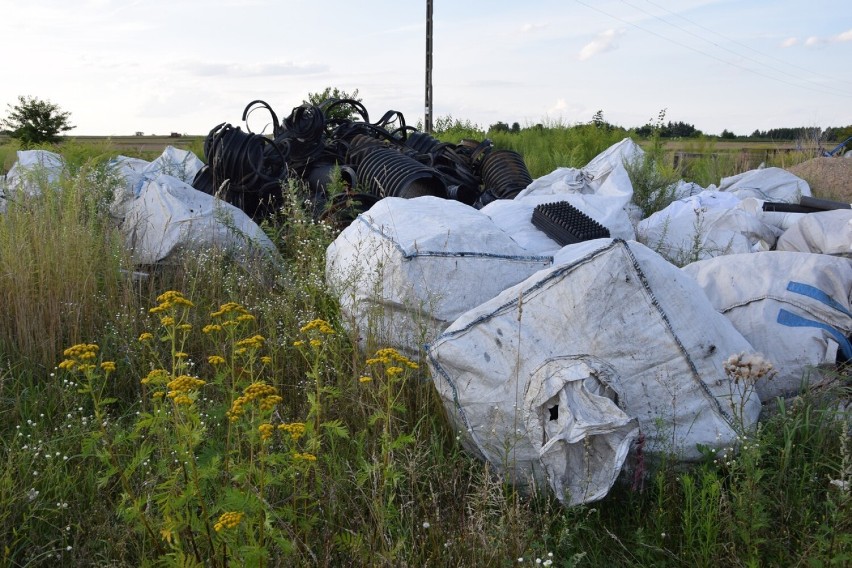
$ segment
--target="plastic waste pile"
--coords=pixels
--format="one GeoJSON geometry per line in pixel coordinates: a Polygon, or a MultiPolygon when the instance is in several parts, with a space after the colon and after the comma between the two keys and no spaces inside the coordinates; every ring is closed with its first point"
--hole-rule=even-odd
{"type": "MultiPolygon", "coordinates": [[[[268,104],[254,100],[243,113],[267,109],[274,125],[271,137],[220,124],[205,139],[206,164],[190,153],[170,147],[153,163],[121,156],[111,164],[120,179],[110,211],[138,265],[168,262],[176,253],[218,247],[244,258],[260,255],[276,261],[279,253],[254,221],[278,208],[289,181],[313,207],[314,217],[336,224],[340,233],[326,250],[326,281],[340,303],[343,322],[357,333],[425,360],[449,418],[465,448],[521,488],[547,487],[567,506],[602,499],[622,474],[637,470],[636,460],[675,456],[686,463],[733,446],[756,425],[763,404],[819,385],[837,365],[852,358],[852,207],[812,198],[807,182],[777,167],[748,171],[705,188],[681,181],[668,189],[675,201],[645,218],[633,201],[633,189],[625,164],[642,158],[642,149],[628,138],[608,148],[583,168],[560,168],[533,181],[518,155],[493,148],[490,140],[444,144],[405,125],[402,116],[391,110],[374,124],[358,101],[331,99],[319,106],[302,105],[280,122],[268,104]],[[340,105],[349,106],[360,120],[327,118],[340,105]]],[[[62,174],[62,158],[47,151],[20,152],[2,194],[31,193],[62,174]]]]}
{"type": "Polygon", "coordinates": [[[457,144],[444,143],[406,124],[403,114],[392,110],[373,123],[364,104],[352,99],[329,99],[318,105],[302,104],[281,121],[268,103],[257,100],[246,105],[242,117],[247,129],[225,123],[215,126],[206,137],[204,149],[208,161],[191,184],[197,189],[220,196],[256,219],[276,211],[281,206],[282,192],[290,179],[305,182],[296,186],[303,199],[312,203],[315,217],[330,220],[343,227],[384,197],[410,198],[432,196],[458,201],[479,208],[495,199],[511,199],[532,181],[522,157],[515,151],[494,149],[490,140],[464,140],[457,144]],[[254,111],[268,111],[272,127],[271,135],[250,132],[247,120],[254,111]],[[334,192],[333,180],[336,174],[344,187],[343,191],[334,192]],[[340,118],[341,114],[355,118],[340,118]]]}
{"type": "Polygon", "coordinates": [[[632,202],[633,189],[624,164],[642,157],[642,150],[627,138],[608,149],[583,168],[560,168],[531,182],[511,199],[495,200],[476,208],[431,197],[383,200],[357,217],[328,248],[326,278],[341,302],[344,319],[359,332],[424,358],[452,425],[468,451],[486,461],[520,488],[547,486],[566,506],[602,499],[620,475],[638,471],[636,461],[675,456],[685,462],[699,460],[704,453],[732,447],[756,425],[762,407],[777,397],[789,398],[827,378],[825,372],[852,357],[852,210],[842,204],[816,204],[805,181],[779,168],[762,168],[720,180],[719,186],[702,187],[681,181],[668,189],[676,198],[669,206],[645,218],[632,202]],[[554,217],[549,231],[534,219],[543,209],[554,217]],[[571,230],[577,215],[593,231],[571,230]]]}

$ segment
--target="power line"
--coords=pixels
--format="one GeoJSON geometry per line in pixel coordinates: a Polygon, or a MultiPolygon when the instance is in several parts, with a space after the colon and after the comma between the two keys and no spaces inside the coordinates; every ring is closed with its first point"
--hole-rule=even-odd
{"type": "Polygon", "coordinates": [[[604,15],[648,33],[666,41],[685,48],[727,65],[738,68],[745,71],[765,78],[792,86],[824,94],[845,97],[852,97],[852,94],[838,93],[823,90],[787,81],[721,58],[658,33],[651,30],[590,5],[580,0],[574,0],[579,4],[604,15]]]}
{"type": "Polygon", "coordinates": [[[734,39],[730,38],[711,29],[680,14],[671,11],[650,0],[644,0],[648,3],[662,10],[667,13],[683,20],[694,26],[705,30],[713,34],[717,34],[724,39],[740,46],[761,56],[799,70],[837,82],[843,82],[852,85],[852,81],[836,77],[806,68],[762,52],[734,39]]]}

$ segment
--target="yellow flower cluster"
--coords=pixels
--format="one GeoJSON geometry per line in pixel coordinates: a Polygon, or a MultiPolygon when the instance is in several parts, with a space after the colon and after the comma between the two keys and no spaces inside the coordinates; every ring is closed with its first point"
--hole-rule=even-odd
{"type": "Polygon", "coordinates": [[[94,344],[81,343],[72,346],[64,350],[63,355],[67,358],[59,364],[59,368],[67,370],[77,369],[84,372],[95,368],[92,362],[96,357],[99,349],[98,345],[94,344]]]}
{"type": "Polygon", "coordinates": [[[377,351],[374,357],[366,361],[366,365],[375,365],[380,363],[390,367],[396,364],[407,367],[411,369],[418,369],[419,365],[398,352],[395,348],[384,348],[377,351]]]}
{"type": "Polygon", "coordinates": [[[149,341],[153,339],[153,334],[149,332],[145,332],[141,334],[140,335],[138,339],[140,342],[144,342],[149,341]]]}
{"type": "Polygon", "coordinates": [[[154,369],[149,372],[147,376],[140,381],[142,385],[148,385],[150,384],[154,385],[161,384],[165,383],[166,379],[170,376],[168,372],[163,369],[154,369]]]}
{"type": "Polygon", "coordinates": [[[328,322],[324,320],[320,319],[314,319],[299,329],[301,333],[307,333],[312,330],[316,329],[321,333],[326,335],[330,335],[335,334],[335,332],[328,322]]]}
{"type": "Polygon", "coordinates": [[[299,453],[297,452],[293,454],[294,460],[299,461],[314,462],[318,459],[314,454],[306,453],[299,453]]]}
{"type": "Polygon", "coordinates": [[[100,365],[101,368],[104,372],[109,373],[115,372],[116,368],[116,366],[115,362],[109,361],[103,361],[100,365]]]}
{"type": "Polygon", "coordinates": [[[188,395],[193,390],[202,387],[206,382],[200,379],[186,375],[181,375],[166,384],[169,391],[167,396],[172,399],[176,405],[191,405],[193,401],[188,395]]]}
{"type": "Polygon", "coordinates": [[[226,363],[226,361],[222,356],[218,355],[210,355],[212,356],[208,356],[208,363],[215,366],[216,365],[220,365],[226,363]]]}
{"type": "Polygon", "coordinates": [[[224,529],[232,529],[239,525],[244,516],[244,512],[227,512],[222,514],[214,525],[214,529],[217,533],[224,529]]]}
{"type": "Polygon", "coordinates": [[[244,389],[243,395],[234,400],[230,409],[226,414],[231,422],[236,422],[245,412],[245,405],[253,401],[257,400],[261,410],[272,410],[276,404],[280,403],[283,399],[277,393],[277,388],[262,382],[255,382],[244,389]]]}
{"type": "Polygon", "coordinates": [[[401,374],[405,370],[404,367],[411,369],[419,369],[419,365],[392,347],[386,347],[383,349],[379,349],[374,357],[367,359],[367,365],[376,365],[381,364],[385,366],[385,373],[390,377],[401,374]]]}
{"type": "Polygon", "coordinates": [[[265,441],[272,437],[274,430],[274,426],[268,422],[263,424],[259,425],[258,429],[260,433],[261,440],[265,441]]]}
{"type": "Polygon", "coordinates": [[[222,326],[218,324],[207,324],[209,325],[205,325],[202,329],[202,332],[206,334],[210,334],[210,333],[222,331],[222,326]]]}
{"type": "Polygon", "coordinates": [[[235,343],[238,348],[250,348],[259,349],[263,347],[265,340],[264,336],[258,335],[254,335],[253,337],[240,340],[235,343]]]}
{"type": "Polygon", "coordinates": [[[235,313],[237,318],[244,315],[252,316],[245,308],[236,302],[229,302],[220,306],[219,310],[211,313],[211,317],[216,318],[235,313]]]}
{"type": "Polygon", "coordinates": [[[292,423],[279,424],[278,429],[289,433],[292,440],[296,441],[304,435],[305,431],[305,423],[296,422],[292,423]]]}
{"type": "Polygon", "coordinates": [[[168,291],[157,297],[158,305],[150,309],[149,312],[153,314],[164,312],[176,306],[193,307],[195,305],[180,292],[176,291],[168,291]]]}

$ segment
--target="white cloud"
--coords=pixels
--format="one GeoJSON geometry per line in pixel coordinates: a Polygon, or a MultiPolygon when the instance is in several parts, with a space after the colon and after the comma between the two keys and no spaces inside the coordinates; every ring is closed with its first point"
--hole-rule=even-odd
{"type": "Polygon", "coordinates": [[[554,106],[549,109],[549,112],[552,113],[558,112],[566,110],[568,106],[566,100],[563,98],[559,98],[556,102],[554,106]]]}
{"type": "Polygon", "coordinates": [[[215,63],[201,62],[191,62],[183,66],[187,71],[200,76],[224,76],[237,77],[270,76],[303,75],[320,73],[328,71],[329,67],[324,64],[286,62],[243,64],[224,62],[215,63]]]}
{"type": "Polygon", "coordinates": [[[845,42],[852,41],[852,28],[834,37],[833,40],[837,42],[845,42]]]}
{"type": "Polygon", "coordinates": [[[812,47],[832,43],[843,43],[852,41],[852,29],[846,31],[833,36],[824,37],[814,36],[809,37],[805,42],[806,47],[812,47]]]}
{"type": "Polygon", "coordinates": [[[521,33],[527,33],[538,30],[545,29],[547,26],[547,24],[541,24],[525,23],[521,28],[521,33]]]}
{"type": "Polygon", "coordinates": [[[786,48],[788,48],[798,44],[798,38],[794,37],[790,37],[781,43],[781,47],[786,48]]]}
{"type": "Polygon", "coordinates": [[[578,56],[579,61],[583,61],[601,53],[615,49],[617,46],[615,42],[616,38],[624,33],[620,30],[610,29],[599,34],[595,39],[584,46],[581,50],[578,56]]]}

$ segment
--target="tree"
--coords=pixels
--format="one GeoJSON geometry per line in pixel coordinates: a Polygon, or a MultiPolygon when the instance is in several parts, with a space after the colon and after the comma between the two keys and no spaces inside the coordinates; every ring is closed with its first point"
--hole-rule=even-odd
{"type": "Polygon", "coordinates": [[[729,140],[736,139],[736,135],[732,132],[727,130],[728,129],[724,129],[721,134],[719,138],[729,140]]]}
{"type": "Polygon", "coordinates": [[[509,132],[510,130],[509,125],[501,121],[498,122],[489,126],[489,132],[509,132]]]}
{"type": "MultiPolygon", "coordinates": [[[[337,88],[327,87],[323,91],[316,93],[309,93],[304,103],[320,107],[334,99],[339,100],[352,100],[362,104],[362,99],[358,97],[358,89],[355,89],[351,94],[337,88]]],[[[339,104],[333,106],[325,112],[326,119],[331,120],[352,120],[359,112],[350,104],[339,104]]]]}
{"type": "Polygon", "coordinates": [[[19,139],[24,147],[46,143],[53,143],[58,142],[60,133],[76,128],[69,123],[71,113],[63,111],[56,104],[33,97],[18,96],[18,105],[9,104],[9,115],[0,122],[12,138],[19,139]]]}

